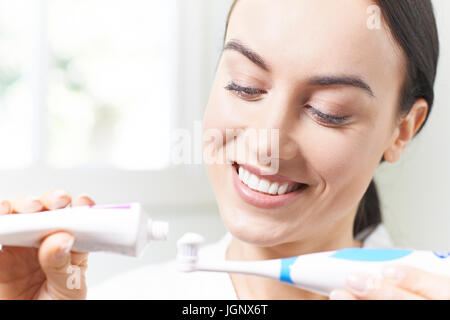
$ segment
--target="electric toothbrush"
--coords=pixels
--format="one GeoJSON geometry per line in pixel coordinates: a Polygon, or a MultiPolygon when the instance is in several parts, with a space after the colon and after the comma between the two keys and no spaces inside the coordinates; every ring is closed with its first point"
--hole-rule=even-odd
{"type": "Polygon", "coordinates": [[[280,259],[256,261],[205,261],[198,259],[198,247],[203,241],[203,237],[193,233],[186,233],[177,243],[178,249],[177,260],[180,271],[187,272],[201,271],[235,273],[266,277],[290,284],[296,287],[316,293],[329,296],[332,290],[346,287],[346,279],[349,274],[359,272],[369,273],[380,277],[382,268],[390,264],[398,264],[410,266],[450,277],[450,253],[398,249],[349,248],[333,251],[315,253],[280,259]]]}

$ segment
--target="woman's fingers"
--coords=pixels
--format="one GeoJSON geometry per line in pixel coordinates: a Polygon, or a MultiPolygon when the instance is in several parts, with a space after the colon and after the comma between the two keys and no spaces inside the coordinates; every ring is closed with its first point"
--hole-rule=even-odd
{"type": "MultiPolygon", "coordinates": [[[[62,231],[47,236],[42,242],[38,251],[38,260],[47,280],[36,295],[37,299],[80,299],[85,298],[87,290],[86,288],[85,271],[87,266],[88,254],[80,252],[73,252],[72,249],[75,239],[69,232],[62,231]]],[[[80,196],[73,200],[66,191],[56,189],[44,193],[41,197],[23,196],[0,202],[0,215],[14,213],[31,213],[49,210],[53,210],[65,208],[69,205],[75,206],[94,205],[94,201],[89,196],[80,196]]]]}
{"type": "Polygon", "coordinates": [[[20,196],[14,198],[9,201],[11,206],[9,214],[10,213],[31,213],[43,211],[44,207],[39,197],[29,196],[20,196]]]}
{"type": "Polygon", "coordinates": [[[0,202],[0,215],[12,213],[32,213],[47,210],[55,210],[64,208],[71,204],[73,206],[94,205],[95,203],[91,198],[85,195],[80,196],[72,200],[70,194],[63,190],[55,189],[45,192],[41,197],[25,196],[16,197],[10,200],[5,200],[0,202]]]}
{"type": "Polygon", "coordinates": [[[424,297],[399,287],[385,280],[381,277],[363,273],[355,273],[348,277],[346,282],[348,291],[360,300],[423,300],[424,297]]]}
{"type": "Polygon", "coordinates": [[[11,210],[11,206],[10,201],[6,200],[2,200],[4,201],[0,201],[0,215],[4,215],[9,214],[11,210]]]}
{"type": "Polygon", "coordinates": [[[406,266],[396,266],[392,265],[383,269],[383,275],[386,280],[392,284],[398,287],[413,293],[424,297],[428,299],[439,300],[450,300],[450,278],[445,276],[438,275],[415,268],[406,266]]]}
{"type": "Polygon", "coordinates": [[[64,232],[58,232],[45,238],[39,249],[39,260],[41,267],[47,278],[47,286],[39,294],[38,299],[77,299],[84,298],[86,294],[86,285],[84,277],[84,268],[72,264],[72,259],[71,250],[74,242],[74,238],[70,233],[64,232]]]}
{"type": "MultiPolygon", "coordinates": [[[[48,284],[48,288],[41,298],[49,298],[44,295],[49,294],[51,298],[72,299],[80,299],[85,298],[87,290],[84,272],[87,266],[88,257],[88,253],[78,252],[71,251],[75,240],[71,234],[66,232],[59,232],[59,233],[48,236],[43,242],[39,250],[39,258],[41,266],[47,278],[48,284]]],[[[82,195],[70,200],[73,207],[79,206],[94,205],[95,203],[91,198],[85,195],[82,195]]],[[[49,194],[47,198],[52,199],[53,195],[49,194]]]]}
{"type": "MultiPolygon", "coordinates": [[[[53,210],[65,208],[72,203],[72,198],[67,191],[55,189],[46,192],[40,197],[26,196],[22,196],[0,202],[0,214],[17,213],[32,213],[47,210],[53,210]]],[[[79,203],[86,203],[89,205],[94,202],[89,198],[84,195],[81,199],[76,201],[79,203]]]]}
{"type": "Polygon", "coordinates": [[[0,202],[0,214],[19,213],[33,213],[42,211],[46,210],[50,210],[61,209],[66,207],[71,204],[72,200],[69,194],[65,191],[56,189],[45,192],[41,197],[27,196],[22,196],[16,197],[10,200],[5,200],[0,202]]]}
{"type": "Polygon", "coordinates": [[[65,190],[53,189],[55,190],[50,190],[46,192],[42,195],[40,199],[42,204],[46,210],[52,210],[61,209],[66,207],[71,204],[72,199],[68,192],[64,191],[65,190]]]}
{"type": "Polygon", "coordinates": [[[88,206],[95,205],[95,203],[89,196],[85,195],[80,195],[72,200],[72,206],[88,206]]]}
{"type": "MultiPolygon", "coordinates": [[[[72,264],[81,267],[86,267],[87,265],[88,257],[88,253],[76,252],[72,251],[72,255],[71,260],[72,260],[72,264]]],[[[85,195],[80,195],[72,200],[72,204],[70,204],[74,207],[79,206],[88,206],[95,205],[95,203],[89,196],[85,195]]]]}

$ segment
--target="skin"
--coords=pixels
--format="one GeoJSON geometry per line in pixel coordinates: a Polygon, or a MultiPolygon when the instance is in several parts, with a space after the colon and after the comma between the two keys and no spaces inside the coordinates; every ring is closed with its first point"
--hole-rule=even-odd
{"type": "MultiPolygon", "coordinates": [[[[400,116],[398,111],[399,93],[403,82],[406,59],[386,28],[370,31],[366,26],[368,1],[240,0],[232,12],[225,41],[225,48],[219,64],[204,118],[204,130],[219,129],[223,136],[222,142],[214,145],[214,153],[219,154],[234,144],[235,140],[225,138],[225,131],[231,129],[244,131],[254,128],[279,129],[279,174],[308,185],[302,196],[283,206],[269,209],[257,207],[244,201],[237,193],[231,179],[231,164],[208,163],[208,169],[223,220],[233,236],[227,255],[229,260],[252,260],[273,259],[341,248],[362,246],[353,239],[352,229],[357,207],[383,155],[388,162],[396,162],[423,122],[428,110],[427,101],[417,100],[408,115],[400,116]],[[372,94],[362,88],[348,85],[311,85],[311,79],[316,76],[354,75],[370,86],[372,94]],[[323,113],[349,116],[349,121],[337,126],[326,123],[311,110],[311,106],[323,113]],[[230,42],[242,44],[259,57],[256,62],[240,50],[228,49],[230,42]],[[251,93],[225,89],[231,83],[258,90],[251,93]]],[[[275,281],[255,277],[231,275],[237,296],[242,299],[320,299],[324,298],[275,281]]],[[[248,145],[249,152],[268,154],[270,144],[256,146],[248,145]]],[[[349,296],[348,292],[340,291],[333,296],[349,296]]],[[[265,165],[252,163],[262,170],[265,165]]],[[[443,286],[435,281],[435,286],[443,286]]]]}
{"type": "MultiPolygon", "coordinates": [[[[39,248],[29,248],[4,246],[0,252],[0,300],[25,300],[36,299],[40,300],[85,299],[87,291],[85,276],[87,265],[88,254],[70,251],[73,241],[72,234],[65,232],[57,232],[46,237],[39,248]],[[67,285],[68,278],[71,274],[67,272],[69,266],[79,267],[81,276],[80,289],[71,289],[67,285]]],[[[51,190],[39,197],[26,196],[0,202],[0,215],[11,214],[30,213],[63,208],[69,205],[76,206],[95,205],[94,201],[89,196],[82,196],[72,199],[66,191],[60,190],[51,190]]]]}
{"type": "MultiPolygon", "coordinates": [[[[204,118],[204,129],[219,129],[223,135],[226,129],[272,128],[280,130],[279,174],[309,185],[302,197],[282,207],[263,209],[244,202],[237,194],[230,177],[231,165],[209,164],[208,169],[223,220],[234,237],[226,254],[229,260],[258,260],[279,258],[314,252],[361,246],[352,236],[352,226],[357,207],[383,155],[388,162],[396,162],[425,119],[429,107],[423,99],[417,100],[408,115],[398,117],[398,95],[403,79],[405,59],[385,28],[375,31],[366,28],[366,9],[372,2],[347,0],[286,0],[280,1],[258,0],[240,0],[232,14],[226,40],[239,40],[261,56],[269,67],[266,71],[235,50],[225,50],[221,58],[204,118]],[[312,76],[337,74],[356,75],[370,85],[373,95],[368,94],[366,90],[346,85],[321,86],[307,84],[312,76]],[[314,115],[308,105],[316,106],[323,113],[337,112],[350,116],[348,124],[338,127],[326,125],[314,115]],[[232,81],[266,91],[257,100],[224,89],[232,81]]],[[[65,284],[68,276],[63,272],[71,264],[80,266],[84,274],[87,264],[87,255],[71,252],[52,260],[58,250],[70,250],[70,234],[60,232],[46,238],[39,249],[5,247],[0,254],[0,299],[82,299],[86,297],[86,283],[83,275],[81,290],[68,289],[65,284]]],[[[363,274],[350,276],[347,289],[334,290],[330,299],[450,299],[450,279],[411,268],[398,267],[398,269],[387,269],[382,279],[372,279],[363,274]]],[[[231,275],[232,282],[240,299],[327,299],[278,282],[256,277],[231,275]]],[[[37,199],[26,197],[0,203],[0,214],[44,211],[69,205],[94,204],[88,196],[72,200],[66,192],[52,191],[37,199]]],[[[231,145],[233,141],[223,141],[214,152],[231,145]]]]}

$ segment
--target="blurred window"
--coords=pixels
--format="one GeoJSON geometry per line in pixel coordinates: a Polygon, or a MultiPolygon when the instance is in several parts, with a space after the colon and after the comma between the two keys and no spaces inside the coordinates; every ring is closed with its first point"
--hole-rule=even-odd
{"type": "Polygon", "coordinates": [[[169,166],[170,150],[171,112],[174,102],[172,89],[175,85],[175,27],[170,25],[175,16],[174,1],[113,0],[0,0],[0,149],[8,151],[8,156],[0,157],[0,169],[26,168],[37,162],[52,168],[105,167],[134,170],[156,170],[169,166]]]}

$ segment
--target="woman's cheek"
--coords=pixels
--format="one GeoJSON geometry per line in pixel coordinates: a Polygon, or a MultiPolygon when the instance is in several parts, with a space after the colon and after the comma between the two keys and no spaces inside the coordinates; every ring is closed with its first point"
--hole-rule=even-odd
{"type": "Polygon", "coordinates": [[[352,132],[346,132],[338,128],[326,127],[318,123],[309,116],[305,116],[299,123],[296,135],[301,155],[314,169],[319,176],[326,182],[331,182],[344,173],[350,167],[357,157],[358,150],[355,150],[355,144],[352,132]]]}
{"type": "Polygon", "coordinates": [[[302,148],[305,157],[312,167],[322,184],[321,190],[326,190],[327,199],[332,199],[339,198],[343,206],[350,206],[355,204],[363,194],[369,183],[376,167],[374,164],[374,156],[370,151],[370,143],[367,143],[367,136],[361,135],[360,132],[349,130],[347,131],[334,128],[318,127],[310,131],[310,139],[305,139],[302,148]],[[347,197],[340,198],[343,194],[347,194],[347,197]]]}

